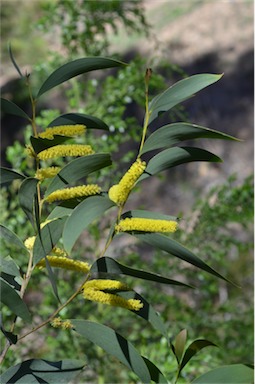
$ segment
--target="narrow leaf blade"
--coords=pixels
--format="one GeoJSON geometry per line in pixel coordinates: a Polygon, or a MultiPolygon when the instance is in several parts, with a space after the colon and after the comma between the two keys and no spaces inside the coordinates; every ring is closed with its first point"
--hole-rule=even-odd
{"type": "Polygon", "coordinates": [[[25,249],[26,251],[26,248],[24,244],[21,240],[16,234],[6,227],[4,225],[0,224],[0,238],[4,240],[6,243],[16,247],[25,249]]]}
{"type": "Polygon", "coordinates": [[[225,384],[229,383],[234,384],[253,384],[254,373],[252,369],[242,364],[234,364],[232,365],[223,366],[212,370],[204,374],[193,381],[192,380],[192,384],[225,384]]]}
{"type": "Polygon", "coordinates": [[[190,344],[185,353],[182,359],[180,367],[180,372],[197,352],[198,352],[202,349],[208,346],[213,346],[217,347],[217,345],[207,340],[201,339],[197,340],[196,340],[190,344]]]}
{"type": "Polygon", "coordinates": [[[35,202],[35,197],[37,193],[37,188],[38,180],[33,178],[28,178],[23,181],[19,190],[19,199],[20,205],[23,210],[34,227],[36,229],[35,216],[34,206],[35,202]]]}
{"type": "Polygon", "coordinates": [[[58,117],[52,121],[49,125],[49,127],[62,125],[66,125],[81,124],[86,125],[87,129],[99,129],[108,131],[109,129],[108,125],[103,122],[103,121],[96,117],[84,114],[78,113],[67,113],[69,114],[64,114],[58,117]]]}
{"type": "Polygon", "coordinates": [[[149,360],[143,356],[142,357],[143,359],[147,366],[147,367],[149,370],[151,378],[151,380],[158,384],[168,384],[168,382],[162,373],[158,368],[158,367],[153,364],[155,363],[153,363],[149,360]]]}
{"type": "Polygon", "coordinates": [[[30,117],[18,106],[13,102],[3,98],[1,98],[1,110],[7,114],[9,114],[21,117],[26,119],[30,121],[30,117]]]}
{"type": "Polygon", "coordinates": [[[1,167],[0,169],[1,177],[0,185],[1,185],[12,182],[14,180],[19,179],[23,179],[27,178],[23,175],[11,169],[5,167],[1,167]]]}
{"type": "Polygon", "coordinates": [[[65,143],[71,137],[69,137],[57,135],[53,137],[55,138],[53,139],[45,139],[38,137],[31,136],[30,139],[31,144],[36,154],[44,150],[57,145],[65,143]]]}

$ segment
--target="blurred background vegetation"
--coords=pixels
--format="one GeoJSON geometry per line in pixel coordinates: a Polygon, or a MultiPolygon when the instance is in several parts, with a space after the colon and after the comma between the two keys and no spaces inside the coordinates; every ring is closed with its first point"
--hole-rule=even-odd
{"type": "MultiPolygon", "coordinates": [[[[111,151],[116,164],[111,171],[105,169],[98,177],[107,188],[131,162],[137,149],[144,109],[144,74],[147,66],[154,68],[150,89],[151,96],[158,93],[178,79],[200,72],[225,72],[221,81],[171,113],[171,121],[187,120],[235,135],[245,141],[241,143],[215,143],[204,142],[205,147],[223,157],[224,165],[191,164],[163,174],[163,179],[147,183],[131,201],[132,208],[145,208],[182,217],[181,229],[174,237],[213,267],[239,284],[242,288],[236,288],[178,262],[166,255],[138,245],[125,239],[113,244],[108,254],[120,258],[124,264],[144,268],[149,264],[152,270],[172,278],[179,278],[197,287],[191,291],[127,279],[130,284],[136,286],[161,314],[169,327],[169,335],[174,337],[183,327],[187,329],[190,340],[201,337],[214,341],[220,348],[210,348],[199,353],[184,373],[183,382],[189,382],[193,377],[221,364],[253,362],[253,183],[252,152],[253,111],[252,88],[253,63],[251,57],[253,46],[252,31],[252,1],[226,3],[205,1],[112,1],[58,0],[50,1],[2,0],[1,19],[2,45],[2,68],[1,79],[2,95],[18,104],[29,113],[30,108],[25,88],[10,62],[7,46],[10,42],[16,59],[23,72],[31,72],[34,89],[59,65],[79,57],[96,55],[116,57],[131,63],[127,68],[102,74],[94,74],[74,80],[52,92],[39,106],[37,122],[42,129],[60,113],[77,112],[94,115],[105,121],[110,127],[110,134],[89,136],[88,139],[98,151],[111,151]]],[[[24,359],[35,357],[55,360],[63,358],[85,358],[87,367],[78,382],[95,382],[99,383],[136,382],[136,378],[114,360],[88,342],[79,342],[70,334],[47,327],[9,353],[5,368],[24,359]]],[[[78,300],[62,316],[91,319],[112,326],[131,341],[171,379],[175,370],[175,363],[166,341],[135,318],[133,314],[78,300]]],[[[7,165],[33,176],[33,170],[24,153],[24,136],[27,143],[32,132],[20,118],[2,115],[1,165],[7,165]]],[[[24,239],[33,233],[23,213],[18,207],[16,183],[2,190],[0,204],[3,223],[24,239]]],[[[35,273],[26,300],[36,314],[37,323],[53,311],[56,305],[47,276],[35,273]]],[[[73,256],[83,259],[101,244],[102,229],[95,225],[79,239],[73,256]]],[[[76,282],[76,276],[57,271],[60,295],[64,302],[76,282]]],[[[3,254],[10,254],[26,264],[25,256],[15,249],[3,247],[3,254]]],[[[10,314],[6,309],[4,319],[7,323],[10,314]]]]}

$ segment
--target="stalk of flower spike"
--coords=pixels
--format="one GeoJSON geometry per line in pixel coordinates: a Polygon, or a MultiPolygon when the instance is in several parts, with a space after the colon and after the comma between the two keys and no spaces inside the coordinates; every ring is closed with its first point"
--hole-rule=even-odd
{"type": "Polygon", "coordinates": [[[107,292],[108,291],[119,290],[131,290],[128,286],[118,281],[112,280],[93,280],[86,282],[83,286],[83,295],[86,299],[108,305],[121,307],[126,309],[138,311],[143,307],[143,303],[139,300],[135,299],[126,299],[119,296],[115,294],[107,292]]]}
{"type": "Polygon", "coordinates": [[[61,169],[61,167],[48,167],[46,168],[38,169],[36,172],[34,177],[41,181],[48,178],[52,178],[58,174],[61,169]]]}
{"type": "Polygon", "coordinates": [[[125,203],[131,190],[137,181],[144,171],[146,167],[146,163],[139,158],[131,165],[131,166],[127,172],[125,174],[117,185],[113,185],[109,190],[108,194],[110,199],[120,206],[123,206],[125,203]]]}
{"type": "Polygon", "coordinates": [[[60,200],[68,200],[74,198],[88,196],[90,196],[98,194],[101,192],[101,188],[98,185],[94,184],[89,184],[91,185],[73,187],[57,190],[53,192],[48,196],[45,199],[45,201],[52,202],[60,200]]]}
{"type": "MultiPolygon", "coordinates": [[[[86,273],[88,273],[90,269],[90,265],[86,262],[70,259],[66,257],[56,256],[47,256],[47,259],[52,267],[60,268],[68,270],[76,271],[86,273]]],[[[46,263],[45,264],[45,259],[43,259],[35,266],[38,267],[45,267],[46,263]]]]}
{"type": "Polygon", "coordinates": [[[141,231],[148,232],[174,232],[176,231],[178,227],[178,223],[176,221],[160,220],[156,219],[136,218],[127,218],[122,220],[115,226],[115,230],[118,234],[118,232],[141,231]]]}
{"type": "Polygon", "coordinates": [[[57,145],[44,150],[38,153],[38,155],[37,155],[40,160],[44,160],[61,157],[66,156],[70,156],[74,157],[79,156],[84,156],[89,155],[94,153],[90,145],[85,145],[77,144],[63,145],[57,145]]]}
{"type": "Polygon", "coordinates": [[[38,137],[46,139],[54,139],[54,135],[58,135],[72,137],[72,136],[81,135],[85,133],[85,130],[86,126],[77,124],[75,125],[65,125],[52,127],[46,128],[46,130],[45,131],[38,134],[38,137]]]}

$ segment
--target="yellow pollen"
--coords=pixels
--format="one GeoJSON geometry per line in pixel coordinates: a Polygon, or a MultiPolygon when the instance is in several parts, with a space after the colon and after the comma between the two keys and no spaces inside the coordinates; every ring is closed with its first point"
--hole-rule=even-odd
{"type": "Polygon", "coordinates": [[[94,184],[89,184],[91,185],[80,186],[63,189],[54,191],[50,195],[45,198],[45,201],[52,202],[60,200],[68,200],[74,198],[99,194],[101,192],[101,188],[98,185],[94,184]]]}
{"type": "Polygon", "coordinates": [[[72,144],[68,145],[57,145],[44,150],[39,153],[38,152],[38,157],[40,160],[44,160],[61,157],[66,156],[70,156],[74,157],[79,156],[84,156],[89,155],[94,153],[90,145],[72,144]]]}
{"type": "Polygon", "coordinates": [[[54,139],[54,135],[58,135],[72,137],[72,136],[81,135],[85,132],[85,125],[81,125],[77,124],[78,125],[67,125],[52,127],[46,128],[46,130],[38,135],[38,137],[46,139],[54,139]]]}
{"type": "MultiPolygon", "coordinates": [[[[76,271],[86,273],[90,270],[90,265],[86,262],[70,259],[64,256],[63,257],[59,256],[47,256],[47,259],[52,267],[60,268],[68,270],[76,271]]],[[[45,259],[42,259],[36,266],[40,268],[41,267],[45,267],[45,259]]]]}
{"type": "Polygon", "coordinates": [[[178,227],[178,223],[176,221],[160,220],[155,219],[137,218],[127,218],[122,220],[115,226],[115,230],[118,234],[118,232],[141,231],[146,232],[174,232],[176,231],[178,227]]]}
{"type": "Polygon", "coordinates": [[[59,167],[49,167],[42,169],[38,169],[36,172],[34,177],[41,181],[48,178],[52,178],[62,169],[59,167]]]}

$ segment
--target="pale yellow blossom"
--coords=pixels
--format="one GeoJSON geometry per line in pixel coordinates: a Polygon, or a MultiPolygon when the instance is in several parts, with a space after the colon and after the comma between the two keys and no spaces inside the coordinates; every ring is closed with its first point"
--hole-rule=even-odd
{"type": "Polygon", "coordinates": [[[126,218],[122,220],[115,226],[115,231],[118,232],[140,231],[145,232],[162,232],[160,233],[167,232],[174,232],[176,231],[178,227],[178,223],[176,221],[152,219],[142,218],[126,218]]]}
{"type": "Polygon", "coordinates": [[[60,172],[61,168],[59,167],[48,167],[46,168],[38,169],[36,172],[34,177],[41,181],[48,178],[52,178],[57,174],[60,172]]]}
{"type": "Polygon", "coordinates": [[[40,160],[44,160],[61,157],[66,156],[70,156],[74,157],[79,156],[84,156],[89,155],[94,153],[90,145],[74,144],[67,145],[63,144],[64,145],[57,145],[44,150],[38,153],[38,155],[37,155],[40,160]]]}
{"type": "MultiPolygon", "coordinates": [[[[86,262],[70,259],[64,256],[47,256],[47,259],[52,267],[60,268],[68,270],[77,271],[79,272],[88,273],[90,269],[90,265],[86,262]]],[[[46,263],[44,258],[35,266],[40,267],[45,267],[46,263]]]]}
{"type": "Polygon", "coordinates": [[[66,200],[79,197],[89,196],[97,194],[101,192],[101,189],[98,185],[94,184],[90,184],[88,185],[80,186],[67,188],[54,191],[50,195],[45,198],[45,201],[52,202],[60,200],[66,200]]]}
{"type": "Polygon", "coordinates": [[[72,136],[81,135],[85,132],[85,125],[81,125],[78,124],[74,125],[68,125],[58,126],[46,128],[46,130],[45,131],[38,134],[38,137],[45,139],[54,139],[54,135],[58,135],[72,137],[72,136]]]}

